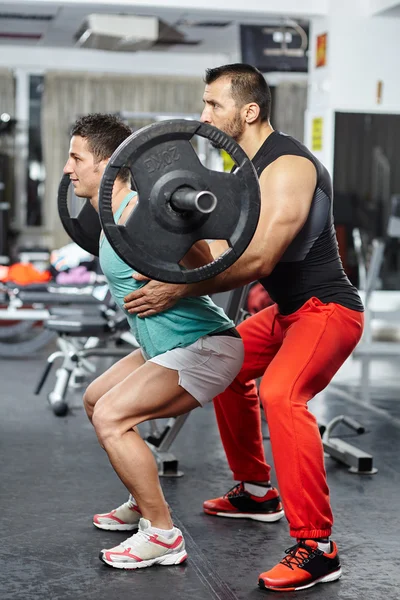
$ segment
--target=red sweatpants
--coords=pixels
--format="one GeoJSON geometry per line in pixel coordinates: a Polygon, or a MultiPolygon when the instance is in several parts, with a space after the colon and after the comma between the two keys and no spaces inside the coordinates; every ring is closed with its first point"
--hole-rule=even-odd
{"type": "Polygon", "coordinates": [[[322,441],[316,419],[308,410],[307,403],[327,385],[357,344],[362,334],[364,314],[333,303],[324,304],[316,298],[311,298],[296,312],[287,316],[280,315],[275,304],[248,318],[238,326],[245,348],[245,357],[241,372],[225,392],[214,399],[215,408],[222,441],[234,479],[241,481],[269,481],[270,468],[265,459],[261,427],[260,400],[263,405],[269,427],[271,446],[279,489],[292,536],[296,538],[313,538],[330,536],[333,521],[326,478],[322,441]],[[259,400],[255,380],[261,377],[259,400]]]}

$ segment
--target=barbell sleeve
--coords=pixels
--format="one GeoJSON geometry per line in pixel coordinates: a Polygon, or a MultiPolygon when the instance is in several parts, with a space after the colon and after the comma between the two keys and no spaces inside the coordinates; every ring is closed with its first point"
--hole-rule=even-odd
{"type": "Polygon", "coordinates": [[[181,211],[198,211],[205,214],[210,213],[217,207],[217,197],[211,192],[206,190],[202,191],[195,190],[191,188],[180,188],[171,195],[170,203],[173,209],[181,211]]]}

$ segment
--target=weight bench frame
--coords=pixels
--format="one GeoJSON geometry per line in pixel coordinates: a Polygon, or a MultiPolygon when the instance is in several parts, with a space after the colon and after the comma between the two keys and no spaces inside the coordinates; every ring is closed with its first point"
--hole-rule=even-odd
{"type": "Polygon", "coordinates": [[[377,469],[373,465],[373,456],[362,450],[337,437],[331,437],[331,433],[336,426],[341,423],[354,430],[359,435],[365,433],[365,428],[356,420],[343,415],[339,415],[331,420],[326,426],[320,425],[320,432],[322,436],[323,447],[325,454],[337,461],[349,467],[348,472],[355,474],[367,474],[369,475],[377,473],[377,469]]]}

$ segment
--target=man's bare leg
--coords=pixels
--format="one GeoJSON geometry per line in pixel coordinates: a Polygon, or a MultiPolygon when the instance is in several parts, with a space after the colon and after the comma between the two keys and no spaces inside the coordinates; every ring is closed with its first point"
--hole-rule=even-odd
{"type": "Polygon", "coordinates": [[[137,349],[114,364],[101,375],[94,380],[86,389],[83,399],[84,407],[90,422],[92,418],[94,407],[98,400],[108,392],[116,385],[123,381],[127,376],[131,375],[134,371],[145,363],[142,353],[137,349]]]}
{"type": "Polygon", "coordinates": [[[157,465],[149,446],[131,429],[143,421],[174,416],[185,413],[199,406],[199,403],[178,384],[178,372],[148,361],[107,392],[95,405],[93,416],[93,423],[100,442],[108,454],[109,459],[117,474],[138,503],[144,518],[148,519],[154,527],[162,529],[171,529],[173,525],[168,507],[165,501],[159,480],[157,465]]]}

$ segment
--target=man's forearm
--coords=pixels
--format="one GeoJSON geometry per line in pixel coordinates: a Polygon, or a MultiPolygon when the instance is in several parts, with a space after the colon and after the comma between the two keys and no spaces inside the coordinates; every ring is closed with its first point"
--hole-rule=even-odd
{"type": "Polygon", "coordinates": [[[247,258],[243,260],[239,259],[230,267],[218,275],[210,279],[193,284],[187,284],[185,287],[184,297],[198,296],[224,292],[243,286],[269,274],[269,269],[264,265],[260,265],[259,261],[255,260],[251,262],[247,258]]]}

